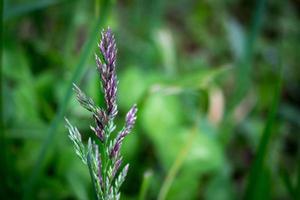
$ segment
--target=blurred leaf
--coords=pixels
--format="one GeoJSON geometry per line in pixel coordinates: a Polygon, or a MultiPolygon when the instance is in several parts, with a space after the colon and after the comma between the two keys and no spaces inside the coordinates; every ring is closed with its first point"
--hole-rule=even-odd
{"type": "Polygon", "coordinates": [[[6,133],[5,137],[12,139],[26,139],[43,140],[45,135],[41,134],[45,129],[47,127],[32,127],[31,128],[32,124],[29,124],[29,125],[27,128],[25,124],[21,124],[19,126],[21,127],[17,128],[10,128],[6,129],[6,133]]]}
{"type": "Polygon", "coordinates": [[[55,98],[54,99],[55,93],[55,89],[57,85],[61,85],[57,79],[57,78],[53,76],[54,71],[46,71],[35,78],[35,87],[38,95],[38,102],[39,106],[38,109],[39,109],[42,116],[46,119],[50,121],[53,117],[55,113],[53,106],[57,102],[55,98]]]}
{"type": "Polygon", "coordinates": [[[184,172],[183,170],[175,180],[174,183],[170,189],[170,190],[167,197],[166,196],[166,200],[179,200],[186,199],[188,196],[189,198],[190,199],[197,199],[196,196],[196,195],[198,191],[199,178],[193,174],[188,172],[186,169],[184,172]]]}
{"type": "Polygon", "coordinates": [[[191,146],[196,135],[196,131],[194,130],[190,135],[186,142],[183,144],[181,148],[180,148],[175,160],[174,161],[167,174],[165,180],[164,180],[158,195],[158,200],[164,200],[168,194],[171,186],[172,186],[175,179],[178,175],[178,173],[182,166],[188,153],[189,153],[191,146]]]}
{"type": "Polygon", "coordinates": [[[32,78],[27,58],[22,49],[18,47],[19,46],[13,44],[9,47],[3,49],[3,66],[2,70],[3,76],[17,82],[18,83],[22,83],[27,82],[25,83],[31,82],[32,78]]]}
{"type": "Polygon", "coordinates": [[[252,16],[250,30],[244,43],[244,47],[243,54],[236,64],[235,77],[235,82],[236,88],[235,86],[234,92],[230,100],[229,111],[230,113],[234,108],[241,100],[245,96],[251,85],[252,71],[252,65],[253,57],[255,50],[256,40],[258,39],[261,28],[263,15],[264,14],[266,1],[264,0],[257,0],[256,3],[254,12],[252,16]]]}
{"type": "Polygon", "coordinates": [[[227,67],[222,67],[214,69],[201,69],[194,72],[181,75],[174,80],[175,81],[169,81],[171,82],[166,84],[170,84],[171,86],[178,87],[178,90],[181,90],[189,88],[196,89],[207,89],[218,77],[223,76],[231,71],[232,68],[229,66],[225,66],[227,67]]]}
{"type": "Polygon", "coordinates": [[[16,114],[17,119],[14,119],[20,122],[24,122],[23,120],[27,118],[27,116],[31,116],[29,117],[31,118],[27,119],[27,123],[37,121],[39,121],[38,113],[38,110],[36,109],[38,106],[37,101],[36,103],[37,98],[34,91],[32,87],[32,85],[23,84],[17,89],[16,89],[14,97],[15,103],[15,107],[17,115],[16,114]]]}
{"type": "Polygon", "coordinates": [[[126,160],[134,160],[135,157],[139,151],[138,146],[140,141],[139,140],[138,134],[139,134],[138,130],[135,130],[138,128],[134,128],[132,132],[127,137],[124,141],[122,147],[121,152],[122,150],[122,154],[126,160]]]}
{"type": "Polygon", "coordinates": [[[120,108],[126,111],[135,103],[137,103],[141,98],[143,94],[145,94],[146,90],[149,86],[150,80],[149,74],[145,75],[139,68],[135,67],[131,67],[123,71],[123,73],[120,73],[118,100],[120,108]]]}
{"type": "Polygon", "coordinates": [[[58,158],[56,165],[56,171],[59,176],[66,178],[67,184],[69,184],[65,186],[65,188],[70,190],[70,196],[75,197],[81,200],[85,200],[89,199],[89,196],[87,191],[89,191],[91,185],[90,176],[88,170],[85,165],[81,162],[80,158],[75,154],[74,155],[74,150],[72,145],[67,136],[65,136],[63,141],[60,141],[59,145],[57,145],[58,151],[60,152],[60,156],[58,158]]]}
{"type": "Polygon", "coordinates": [[[11,120],[12,122],[15,117],[15,108],[14,101],[12,101],[13,97],[13,95],[11,89],[8,85],[7,83],[1,83],[1,90],[2,94],[6,94],[5,95],[1,95],[2,107],[3,114],[2,117],[3,122],[3,126],[7,126],[11,120]]]}
{"type": "Polygon", "coordinates": [[[221,172],[217,172],[214,176],[205,187],[207,187],[205,191],[205,198],[203,199],[212,200],[230,200],[237,199],[234,197],[232,185],[230,178],[228,174],[224,174],[223,169],[221,169],[221,172]]]}
{"type": "Polygon", "coordinates": [[[253,148],[251,149],[256,149],[259,143],[259,141],[262,135],[263,130],[265,125],[263,121],[263,119],[256,117],[257,118],[249,117],[248,116],[247,120],[244,120],[239,126],[243,135],[244,136],[246,137],[248,142],[247,143],[253,148]]]}
{"type": "MultiPolygon", "coordinates": [[[[190,172],[188,173],[197,174],[205,172],[216,169],[222,165],[223,161],[223,157],[222,152],[216,140],[216,139],[210,137],[206,134],[200,129],[200,134],[198,131],[192,142],[190,149],[187,154],[183,164],[183,168],[187,168],[190,172]]],[[[186,144],[190,134],[192,134],[191,130],[185,129],[180,130],[176,133],[168,134],[168,141],[162,141],[160,145],[159,149],[161,150],[160,155],[161,155],[166,166],[170,166],[165,162],[169,160],[173,162],[178,154],[179,151],[183,144],[186,144]],[[169,146],[168,151],[164,151],[165,145],[169,146]]]]}
{"type": "Polygon", "coordinates": [[[40,182],[43,186],[39,192],[35,194],[37,197],[37,199],[64,199],[68,197],[68,191],[66,190],[62,190],[63,187],[64,189],[65,184],[58,179],[57,179],[54,177],[48,176],[44,176],[46,177],[41,177],[41,181],[40,182]]]}
{"type": "Polygon", "coordinates": [[[4,49],[3,54],[3,73],[4,77],[7,81],[4,88],[6,89],[7,95],[3,100],[5,105],[4,110],[4,117],[5,121],[12,120],[17,123],[26,125],[24,119],[27,119],[26,124],[40,123],[40,119],[38,115],[38,105],[36,92],[34,86],[34,81],[30,71],[30,69],[25,56],[23,52],[17,46],[13,46],[10,48],[4,49]],[[9,79],[11,83],[10,85],[7,84],[9,79]],[[12,99],[7,99],[9,96],[12,99]],[[30,118],[26,117],[30,115],[30,118]],[[11,116],[6,115],[10,114],[11,116]],[[5,110],[8,109],[7,112],[5,110]]]}
{"type": "Polygon", "coordinates": [[[277,114],[278,107],[280,100],[280,96],[282,84],[282,78],[283,77],[279,76],[278,80],[277,80],[273,95],[273,100],[267,119],[266,124],[257,149],[255,159],[252,164],[248,179],[248,183],[246,189],[245,195],[245,199],[255,199],[254,197],[260,193],[260,188],[265,186],[259,184],[262,184],[267,183],[268,176],[266,178],[264,173],[263,175],[264,170],[266,155],[268,155],[269,147],[272,134],[272,128],[275,122],[276,112],[277,114]]]}
{"type": "Polygon", "coordinates": [[[297,181],[295,187],[295,193],[296,191],[295,198],[296,196],[295,200],[296,199],[300,197],[300,158],[298,153],[298,159],[297,174],[297,181]]]}
{"type": "Polygon", "coordinates": [[[296,195],[296,191],[293,186],[290,175],[288,173],[285,169],[281,169],[280,174],[281,177],[285,187],[291,198],[297,199],[296,195]]]}
{"type": "Polygon", "coordinates": [[[300,126],[300,120],[299,122],[300,116],[300,110],[296,107],[290,104],[285,103],[280,106],[279,111],[282,116],[283,117],[287,120],[292,122],[296,124],[298,125],[296,126],[300,126]]]}
{"type": "Polygon", "coordinates": [[[148,198],[146,198],[148,190],[149,187],[153,176],[153,172],[151,170],[147,170],[144,174],[143,179],[141,186],[141,188],[139,194],[139,198],[137,199],[141,200],[145,200],[148,198]]]}
{"type": "Polygon", "coordinates": [[[59,148],[63,151],[63,155],[59,161],[58,168],[59,174],[66,177],[68,184],[71,188],[71,193],[73,197],[76,197],[81,200],[85,200],[89,199],[88,192],[87,192],[90,188],[91,185],[90,178],[89,174],[87,169],[78,157],[74,154],[74,150],[72,146],[70,144],[70,147],[66,148],[59,148]]]}
{"type": "Polygon", "coordinates": [[[160,51],[161,58],[167,75],[174,75],[176,72],[177,71],[176,66],[176,56],[174,40],[172,36],[171,31],[167,29],[160,29],[156,31],[155,30],[155,35],[153,37],[156,42],[157,46],[157,50],[158,48],[160,51]]]}
{"type": "Polygon", "coordinates": [[[182,122],[182,114],[183,110],[176,96],[170,96],[164,95],[160,93],[157,93],[150,96],[146,101],[143,108],[140,112],[140,117],[142,126],[143,126],[149,135],[150,138],[155,141],[160,139],[165,138],[164,134],[160,134],[166,132],[171,132],[177,128],[182,122]]]}
{"type": "MultiPolygon", "coordinates": [[[[177,178],[176,178],[179,170],[184,170],[186,176],[200,177],[201,174],[211,171],[215,170],[222,166],[223,160],[223,156],[221,150],[218,145],[216,140],[213,139],[202,133],[198,133],[198,130],[194,130],[194,134],[192,130],[182,130],[179,129],[177,133],[175,132],[168,134],[168,139],[159,141],[156,142],[157,148],[160,152],[158,152],[162,162],[166,167],[171,169],[170,170],[163,185],[159,195],[159,199],[164,199],[164,196],[168,194],[168,187],[173,185],[172,181],[176,182],[177,178]],[[168,161],[173,163],[170,168],[170,164],[167,163],[168,161]],[[166,146],[168,147],[168,151],[165,151],[166,146]]],[[[178,192],[182,191],[177,188],[176,191],[178,192]]],[[[181,189],[185,191],[186,187],[181,189]]],[[[166,132],[161,134],[167,134],[166,132]]]]}
{"type": "MultiPolygon", "coordinates": [[[[167,168],[174,161],[179,150],[188,138],[190,130],[182,128],[183,118],[182,113],[184,112],[177,96],[165,96],[159,93],[157,93],[152,95],[148,98],[140,115],[141,116],[142,124],[147,132],[146,132],[151,139],[157,146],[161,160],[167,168]],[[168,151],[165,151],[165,146],[168,145],[168,151]]],[[[221,156],[220,154],[220,150],[217,143],[207,135],[201,132],[203,131],[200,127],[201,134],[197,134],[194,145],[186,159],[186,165],[192,164],[191,170],[195,169],[196,171],[214,168],[220,161],[221,156]],[[200,167],[193,168],[193,163],[202,161],[200,162],[206,163],[200,167]]]]}
{"type": "Polygon", "coordinates": [[[5,5],[4,7],[5,7],[3,14],[3,20],[6,21],[12,18],[20,16],[36,10],[42,9],[61,2],[67,0],[31,0],[31,2],[22,3],[18,5],[10,5],[6,0],[5,3],[9,5],[5,5]]]}
{"type": "Polygon", "coordinates": [[[88,195],[86,191],[87,191],[87,187],[86,186],[81,178],[78,174],[78,172],[74,171],[76,172],[70,173],[68,174],[67,178],[68,182],[71,187],[74,194],[75,197],[76,195],[76,199],[81,200],[87,200],[89,199],[88,195]]]}
{"type": "MultiPolygon", "coordinates": [[[[18,149],[17,154],[16,156],[20,159],[17,159],[18,164],[16,166],[18,167],[18,171],[25,177],[27,178],[28,177],[28,173],[26,172],[32,168],[32,164],[38,153],[39,144],[39,140],[27,140],[22,147],[23,148],[18,149]],[[21,159],[25,157],[27,158],[25,159],[21,159]]],[[[49,158],[48,157],[46,162],[49,162],[49,158]]]]}
{"type": "Polygon", "coordinates": [[[187,157],[185,163],[191,173],[194,172],[194,173],[205,172],[217,169],[222,166],[223,160],[223,153],[217,141],[216,140],[206,136],[204,133],[200,133],[196,137],[190,152],[187,157]],[[197,165],[201,163],[202,163],[201,166],[197,165]]]}
{"type": "Polygon", "coordinates": [[[227,33],[228,38],[231,49],[232,52],[236,60],[240,60],[244,56],[245,50],[245,34],[243,29],[241,26],[235,19],[231,18],[226,21],[226,25],[227,33]]]}
{"type": "Polygon", "coordinates": [[[256,186],[256,191],[252,194],[251,195],[246,197],[246,199],[264,200],[268,199],[272,199],[271,192],[271,175],[269,169],[264,168],[261,172],[260,170],[260,178],[255,182],[256,186]]]}

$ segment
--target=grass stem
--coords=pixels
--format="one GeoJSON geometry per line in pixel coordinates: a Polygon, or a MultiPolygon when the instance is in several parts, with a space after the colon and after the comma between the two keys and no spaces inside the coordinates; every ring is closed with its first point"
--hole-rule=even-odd
{"type": "Polygon", "coordinates": [[[197,133],[197,132],[196,128],[194,128],[188,139],[186,143],[181,150],[178,155],[175,161],[171,167],[163,183],[158,196],[158,200],[164,200],[166,197],[173,182],[185,159],[188,153],[192,146],[192,144],[197,133]]]}

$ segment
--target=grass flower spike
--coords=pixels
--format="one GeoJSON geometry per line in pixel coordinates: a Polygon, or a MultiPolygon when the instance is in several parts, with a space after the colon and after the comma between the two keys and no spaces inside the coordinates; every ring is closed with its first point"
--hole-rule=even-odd
{"type": "Polygon", "coordinates": [[[136,120],[137,106],[133,105],[126,115],[125,124],[123,128],[113,137],[111,133],[114,132],[115,128],[114,119],[118,113],[117,98],[117,90],[118,82],[116,72],[116,59],[117,51],[114,36],[110,28],[103,30],[101,40],[98,46],[100,51],[100,56],[95,55],[96,58],[97,68],[99,72],[106,105],[105,108],[101,108],[96,105],[92,99],[87,96],[74,84],[74,90],[76,93],[78,102],[87,110],[91,112],[95,122],[95,126],[91,126],[91,130],[95,133],[97,140],[95,141],[89,138],[87,145],[84,145],[81,138],[81,135],[76,127],[74,127],[66,118],[66,126],[69,131],[69,136],[73,143],[76,153],[80,158],[89,168],[97,200],[116,200],[120,199],[120,188],[126,177],[129,166],[127,163],[122,169],[122,161],[123,159],[120,151],[124,138],[131,132],[136,120]]]}

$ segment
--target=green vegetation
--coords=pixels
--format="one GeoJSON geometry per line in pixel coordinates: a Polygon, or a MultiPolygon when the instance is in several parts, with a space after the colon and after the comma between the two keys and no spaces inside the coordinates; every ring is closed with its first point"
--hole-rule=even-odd
{"type": "Polygon", "coordinates": [[[146,199],[173,200],[198,199],[218,200],[245,199],[300,199],[300,67],[300,34],[299,3],[295,1],[271,1],[219,0],[211,1],[177,0],[170,1],[154,0],[113,1],[107,0],[39,0],[3,0],[3,19],[1,79],[1,120],[0,199],[94,199],[93,186],[88,169],[75,154],[64,121],[65,115],[79,130],[86,145],[89,137],[96,138],[89,127],[92,123],[90,114],[79,105],[72,91],[73,81],[101,107],[105,106],[93,53],[97,51],[101,30],[109,26],[113,30],[118,48],[117,71],[119,81],[118,100],[119,115],[116,119],[116,127],[122,127],[127,110],[136,102],[138,106],[138,119],[132,133],[124,141],[122,152],[124,163],[131,163],[126,180],[121,188],[122,200],[146,199]]]}

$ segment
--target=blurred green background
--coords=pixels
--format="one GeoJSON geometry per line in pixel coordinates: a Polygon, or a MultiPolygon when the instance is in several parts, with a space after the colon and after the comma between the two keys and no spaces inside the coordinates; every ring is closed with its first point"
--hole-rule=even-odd
{"type": "Polygon", "coordinates": [[[93,123],[90,114],[80,107],[71,90],[72,81],[76,83],[99,104],[104,104],[93,54],[98,51],[97,46],[102,28],[110,26],[115,34],[118,49],[117,68],[119,81],[118,102],[120,112],[117,123],[121,126],[126,112],[134,102],[139,108],[137,125],[131,135],[126,139],[122,150],[126,161],[130,163],[130,170],[122,189],[122,199],[192,200],[197,199],[219,200],[244,199],[300,199],[300,53],[300,0],[259,1],[243,0],[151,0],[27,0],[3,0],[3,34],[1,92],[1,160],[0,199],[92,199],[92,189],[87,167],[76,156],[64,125],[64,116],[68,117],[80,130],[85,141],[92,134],[88,126],[93,123]]]}

